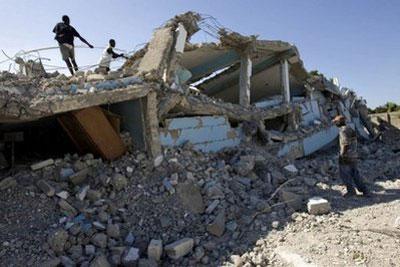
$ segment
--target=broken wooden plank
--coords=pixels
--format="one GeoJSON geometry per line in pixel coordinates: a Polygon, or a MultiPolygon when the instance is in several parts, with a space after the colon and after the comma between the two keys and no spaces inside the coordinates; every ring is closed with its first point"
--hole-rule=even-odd
{"type": "Polygon", "coordinates": [[[121,156],[126,152],[126,148],[119,134],[116,132],[100,107],[91,107],[84,109],[64,114],[58,118],[61,124],[77,147],[82,152],[92,152],[93,154],[98,155],[107,160],[113,160],[121,156]]]}

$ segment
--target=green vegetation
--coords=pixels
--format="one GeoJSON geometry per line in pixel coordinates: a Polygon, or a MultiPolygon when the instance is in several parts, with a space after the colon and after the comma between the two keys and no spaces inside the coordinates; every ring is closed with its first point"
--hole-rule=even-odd
{"type": "Polygon", "coordinates": [[[379,106],[374,109],[369,109],[369,112],[372,113],[382,113],[391,112],[400,111],[400,106],[393,102],[387,102],[386,104],[379,106]]]}

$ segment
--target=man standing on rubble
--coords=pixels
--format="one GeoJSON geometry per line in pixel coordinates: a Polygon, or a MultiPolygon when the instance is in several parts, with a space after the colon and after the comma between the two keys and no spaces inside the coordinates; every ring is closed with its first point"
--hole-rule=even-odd
{"type": "Polygon", "coordinates": [[[53,31],[56,35],[54,39],[58,41],[62,57],[66,64],[72,76],[74,73],[74,71],[78,71],[78,67],[75,60],[74,47],[74,37],[78,37],[80,40],[91,48],[94,47],[89,43],[82,37],[80,35],[75,29],[75,28],[70,25],[70,18],[65,14],[62,18],[62,22],[59,23],[54,27],[53,31]]]}
{"type": "Polygon", "coordinates": [[[346,120],[344,116],[340,115],[335,117],[333,121],[340,130],[339,135],[340,150],[339,155],[339,170],[340,176],[347,188],[347,193],[343,196],[348,197],[357,196],[354,186],[361,192],[363,193],[363,196],[367,197],[371,196],[371,194],[362,178],[360,176],[357,166],[357,160],[358,156],[357,149],[357,136],[355,130],[346,124],[346,120]]]}
{"type": "Polygon", "coordinates": [[[99,67],[95,69],[96,74],[97,73],[106,74],[110,71],[110,64],[112,60],[121,57],[122,57],[126,59],[128,58],[123,54],[121,54],[115,53],[113,49],[115,48],[116,44],[115,40],[114,39],[110,39],[109,42],[109,44],[103,52],[102,56],[99,63],[99,67]]]}

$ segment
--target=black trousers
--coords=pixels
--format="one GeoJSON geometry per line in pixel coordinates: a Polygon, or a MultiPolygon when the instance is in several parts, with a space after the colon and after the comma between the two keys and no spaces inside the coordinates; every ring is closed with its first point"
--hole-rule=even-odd
{"type": "Polygon", "coordinates": [[[368,193],[369,191],[364,181],[361,177],[358,170],[356,162],[352,162],[348,163],[339,163],[339,170],[340,176],[342,180],[346,186],[347,190],[347,192],[351,193],[355,193],[355,188],[357,188],[360,192],[364,193],[368,193]]]}

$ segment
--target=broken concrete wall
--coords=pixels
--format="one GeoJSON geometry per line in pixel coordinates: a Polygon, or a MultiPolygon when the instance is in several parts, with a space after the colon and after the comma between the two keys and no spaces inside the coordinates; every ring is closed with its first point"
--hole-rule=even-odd
{"type": "Polygon", "coordinates": [[[187,117],[168,119],[165,122],[166,125],[160,129],[161,144],[165,146],[179,146],[189,142],[196,149],[205,152],[218,151],[224,148],[238,146],[241,140],[241,133],[240,129],[236,129],[231,127],[226,117],[222,116],[199,116],[195,117],[187,117]]]}

